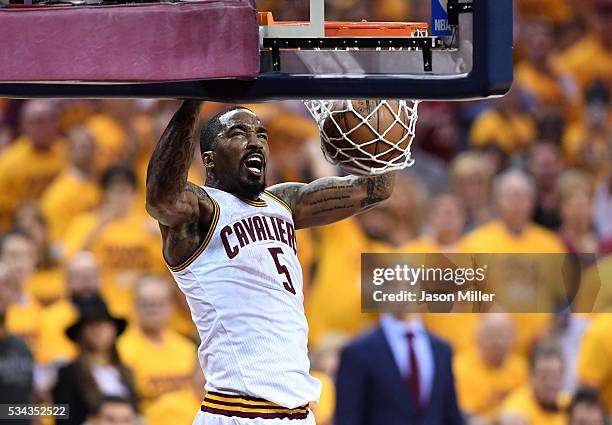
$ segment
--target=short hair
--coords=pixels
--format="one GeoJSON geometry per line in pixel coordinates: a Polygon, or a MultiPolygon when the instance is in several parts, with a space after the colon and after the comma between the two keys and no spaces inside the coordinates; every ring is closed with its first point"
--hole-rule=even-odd
{"type": "Polygon", "coordinates": [[[223,125],[221,122],[221,118],[226,114],[232,111],[239,110],[244,110],[253,113],[250,109],[242,106],[235,106],[223,110],[212,117],[201,126],[200,133],[200,153],[202,154],[205,152],[213,150],[215,146],[215,141],[217,136],[222,129],[223,125]]]}
{"type": "Polygon", "coordinates": [[[112,165],[105,170],[101,178],[100,183],[103,190],[107,190],[109,186],[117,181],[124,181],[131,185],[135,190],[138,184],[138,180],[133,168],[127,165],[112,165]]]}
{"type": "Polygon", "coordinates": [[[535,182],[532,176],[523,170],[516,167],[512,167],[502,172],[496,176],[493,180],[493,192],[495,196],[499,195],[506,181],[519,179],[527,186],[534,196],[536,195],[537,191],[537,187],[535,182]]]}
{"type": "Polygon", "coordinates": [[[555,344],[551,342],[543,342],[535,345],[531,351],[529,358],[529,368],[532,373],[534,371],[538,361],[543,358],[547,358],[554,357],[559,359],[563,364],[564,360],[563,355],[559,347],[555,344]]]}
{"type": "Polygon", "coordinates": [[[134,402],[130,399],[124,397],[112,395],[102,395],[97,398],[90,411],[91,415],[95,416],[99,415],[102,410],[106,404],[120,404],[129,405],[132,409],[136,416],[137,411],[134,402]]]}
{"type": "Polygon", "coordinates": [[[606,424],[608,423],[606,416],[607,415],[606,410],[596,389],[588,387],[582,387],[577,389],[573,396],[569,406],[568,411],[569,416],[571,417],[575,410],[577,406],[581,404],[596,408],[601,412],[606,424]]]}
{"type": "Polygon", "coordinates": [[[35,243],[32,237],[28,233],[23,230],[18,228],[14,228],[8,232],[3,235],[0,239],[0,255],[2,255],[4,251],[6,243],[9,239],[16,237],[20,238],[25,239],[32,243],[35,243]]]}

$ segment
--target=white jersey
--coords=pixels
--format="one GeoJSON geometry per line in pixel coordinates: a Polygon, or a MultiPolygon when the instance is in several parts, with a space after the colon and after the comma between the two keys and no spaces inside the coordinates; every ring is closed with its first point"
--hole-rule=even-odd
{"type": "Polygon", "coordinates": [[[302,406],[319,398],[321,383],[309,374],[309,360],[307,354],[307,341],[308,327],[303,308],[302,271],[296,253],[295,231],[291,211],[283,201],[266,191],[256,201],[248,200],[214,188],[204,187],[214,204],[212,224],[199,249],[184,263],[170,269],[177,283],[185,295],[202,342],[199,349],[199,359],[207,380],[206,390],[261,398],[289,408],[302,406]]]}

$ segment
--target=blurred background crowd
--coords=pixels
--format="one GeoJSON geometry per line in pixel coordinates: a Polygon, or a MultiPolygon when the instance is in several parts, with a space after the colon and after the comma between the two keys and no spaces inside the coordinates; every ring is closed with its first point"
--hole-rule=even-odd
{"type": "MultiPolygon", "coordinates": [[[[612,2],[608,0],[517,0],[515,19],[515,83],[510,93],[502,99],[468,102],[428,102],[421,104],[413,149],[416,166],[399,175],[394,194],[386,204],[357,217],[330,226],[298,231],[298,252],[304,272],[305,309],[309,321],[312,371],[323,383],[322,401],[314,407],[319,425],[421,423],[429,425],[460,423],[515,425],[601,425],[612,412],[612,316],[605,313],[555,314],[425,314],[403,318],[360,313],[360,253],[365,252],[433,252],[592,253],[599,262],[582,274],[580,284],[587,287],[596,275],[604,286],[612,283],[612,2]],[[444,414],[433,419],[431,405],[444,414]],[[385,337],[392,350],[380,350],[385,337]],[[403,342],[402,329],[409,330],[408,340],[403,342]],[[433,343],[422,345],[423,336],[433,343]]],[[[184,300],[164,265],[158,226],[144,211],[144,190],[147,162],[156,142],[179,103],[165,100],[0,100],[0,402],[51,402],[71,404],[71,419],[63,424],[190,424],[200,404],[205,380],[197,364],[197,336],[184,300]]],[[[300,102],[249,105],[269,128],[271,156],[267,183],[310,180],[339,172],[322,159],[316,126],[300,102]]],[[[330,0],[326,2],[327,20],[429,20],[429,0],[330,0]]],[[[260,0],[259,10],[272,10],[276,20],[306,18],[308,1],[260,0]]],[[[189,179],[203,185],[205,172],[196,154],[189,179]]],[[[201,113],[203,121],[227,105],[206,103],[201,113]]]]}

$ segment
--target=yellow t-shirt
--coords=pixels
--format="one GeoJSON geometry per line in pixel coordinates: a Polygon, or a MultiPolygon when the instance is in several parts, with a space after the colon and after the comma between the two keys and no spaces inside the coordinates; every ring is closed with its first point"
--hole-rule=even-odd
{"type": "Polygon", "coordinates": [[[561,240],[553,233],[543,227],[533,224],[528,225],[520,235],[512,234],[500,220],[492,220],[469,233],[462,238],[458,245],[458,252],[473,253],[564,253],[566,250],[561,240]]]}
{"type": "MultiPolygon", "coordinates": [[[[562,151],[567,163],[576,167],[581,168],[593,175],[596,182],[605,177],[610,167],[608,157],[608,143],[606,130],[600,131],[588,131],[586,123],[582,120],[578,120],[568,125],[563,135],[562,142],[562,151]]],[[[607,123],[607,128],[612,128],[612,114],[608,114],[607,123]]]]}
{"type": "MultiPolygon", "coordinates": [[[[581,104],[578,87],[574,90],[564,88],[562,78],[553,71],[552,74],[547,74],[538,70],[530,63],[526,60],[521,60],[515,67],[515,77],[521,88],[531,94],[538,103],[553,107],[562,107],[564,112],[570,117],[574,119],[579,115],[581,104]]],[[[565,77],[566,80],[570,77],[565,77]]],[[[574,79],[571,79],[572,84],[574,79]]]]}
{"type": "Polygon", "coordinates": [[[455,356],[454,363],[454,371],[457,389],[457,394],[460,407],[471,415],[486,417],[489,420],[493,420],[497,415],[503,401],[511,392],[527,382],[528,376],[527,366],[525,360],[518,356],[511,354],[500,368],[493,368],[485,364],[475,350],[469,350],[455,356]]]}
{"type": "Polygon", "coordinates": [[[44,269],[36,269],[27,281],[25,285],[25,291],[42,305],[47,306],[62,298],[66,293],[65,274],[61,267],[55,266],[44,269]]]}
{"type": "Polygon", "coordinates": [[[471,128],[469,136],[470,144],[474,147],[484,147],[490,145],[496,145],[507,154],[511,154],[528,146],[535,140],[537,134],[535,124],[530,116],[514,114],[509,116],[504,116],[498,110],[491,109],[481,114],[474,122],[471,128]]]}
{"type": "MultiPolygon", "coordinates": [[[[458,251],[468,253],[565,253],[565,248],[559,238],[549,230],[534,224],[529,225],[520,235],[515,235],[509,232],[504,224],[498,220],[494,220],[477,228],[465,236],[459,243],[458,251]]],[[[516,313],[512,314],[517,326],[517,340],[515,352],[526,355],[529,351],[531,345],[536,338],[543,333],[550,323],[552,316],[546,313],[516,313]]],[[[507,272],[515,276],[524,276],[516,270],[520,265],[511,260],[507,272]]],[[[553,299],[549,297],[541,297],[537,300],[543,304],[537,304],[541,309],[552,308],[548,303],[553,299]]],[[[563,288],[548,288],[553,291],[562,291],[563,288]]]]}
{"type": "Polygon", "coordinates": [[[10,304],[6,312],[6,327],[8,332],[23,338],[36,358],[38,353],[40,330],[42,308],[36,301],[24,294],[21,297],[20,301],[10,304]]]}
{"type": "Polygon", "coordinates": [[[9,227],[12,214],[21,202],[30,199],[38,199],[43,192],[64,167],[66,163],[65,154],[65,144],[63,139],[56,139],[49,150],[44,152],[38,151],[33,148],[28,137],[22,136],[15,141],[0,153],[0,230],[5,230],[9,227]]]}
{"type": "Polygon", "coordinates": [[[202,400],[196,396],[191,388],[184,388],[186,389],[165,394],[161,396],[156,400],[152,402],[148,408],[143,412],[146,420],[147,425],[191,425],[197,412],[200,410],[202,400]]]}
{"type": "Polygon", "coordinates": [[[527,384],[512,393],[504,402],[500,410],[502,414],[507,413],[513,413],[518,414],[528,421],[529,425],[567,425],[567,415],[565,409],[567,404],[566,401],[567,397],[563,395],[559,395],[559,411],[555,412],[550,412],[541,408],[536,401],[531,388],[527,384]]]}
{"type": "Polygon", "coordinates": [[[573,13],[571,7],[566,0],[518,0],[518,11],[520,16],[525,19],[546,17],[554,23],[559,24],[571,18],[573,13]]]}
{"type": "Polygon", "coordinates": [[[317,252],[319,259],[308,295],[305,299],[305,309],[309,324],[309,341],[312,346],[316,346],[318,339],[330,331],[341,331],[354,335],[372,323],[376,316],[372,314],[361,313],[360,262],[361,252],[388,252],[394,248],[370,241],[363,233],[355,219],[347,219],[320,229],[320,244],[317,252]]]}
{"type": "Polygon", "coordinates": [[[67,170],[61,173],[44,192],[40,201],[40,206],[49,227],[49,236],[52,241],[56,241],[62,238],[66,229],[70,223],[75,217],[96,207],[100,201],[101,195],[101,191],[96,181],[84,179],[78,176],[73,172],[67,170]]]}
{"type": "Polygon", "coordinates": [[[134,375],[137,393],[141,399],[141,407],[143,411],[155,400],[164,394],[190,387],[192,374],[197,360],[197,348],[191,341],[175,332],[168,329],[164,334],[162,344],[152,341],[143,334],[138,328],[133,326],[128,329],[118,340],[117,345],[120,357],[125,364],[132,369],[134,375]]]}
{"type": "MultiPolygon", "coordinates": [[[[108,223],[98,235],[90,249],[98,261],[102,274],[102,293],[110,308],[114,313],[128,318],[132,310],[132,286],[137,275],[143,272],[163,272],[167,270],[163,261],[160,237],[156,228],[149,226],[142,213],[135,211],[126,216],[108,223]]],[[[69,226],[63,241],[64,256],[68,258],[83,248],[85,241],[97,224],[98,219],[96,211],[77,216],[69,226]]]]}
{"type": "Polygon", "coordinates": [[[70,300],[63,299],[43,309],[41,316],[41,324],[40,347],[38,361],[45,364],[61,361],[70,361],[74,359],[77,353],[77,347],[65,334],[65,330],[76,322],[78,318],[78,312],[70,300]]]}
{"type": "Polygon", "coordinates": [[[597,80],[608,81],[612,72],[612,51],[606,50],[597,36],[593,34],[589,34],[562,53],[554,60],[554,67],[561,73],[568,73],[576,78],[584,92],[592,84],[597,80]]]}
{"type": "Polygon", "coordinates": [[[311,405],[317,425],[330,425],[333,419],[335,408],[335,386],[333,380],[325,374],[321,372],[315,371],[311,372],[312,376],[321,381],[322,387],[319,402],[311,405]]]}
{"type": "Polygon", "coordinates": [[[580,382],[598,388],[608,411],[612,411],[612,339],[610,335],[612,327],[612,315],[608,314],[599,314],[593,320],[589,328],[584,335],[582,339],[579,357],[577,367],[577,374],[580,382]]]}

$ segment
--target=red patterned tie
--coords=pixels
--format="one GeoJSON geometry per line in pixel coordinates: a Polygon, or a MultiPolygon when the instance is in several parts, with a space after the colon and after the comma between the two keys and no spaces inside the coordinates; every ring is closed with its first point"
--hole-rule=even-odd
{"type": "Polygon", "coordinates": [[[413,332],[408,332],[406,335],[408,339],[409,353],[409,366],[410,374],[408,378],[409,389],[414,398],[415,404],[417,408],[420,408],[421,403],[420,388],[420,377],[419,368],[416,355],[414,344],[414,338],[415,336],[413,332]]]}

